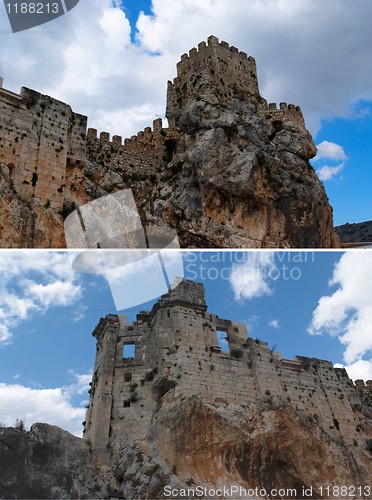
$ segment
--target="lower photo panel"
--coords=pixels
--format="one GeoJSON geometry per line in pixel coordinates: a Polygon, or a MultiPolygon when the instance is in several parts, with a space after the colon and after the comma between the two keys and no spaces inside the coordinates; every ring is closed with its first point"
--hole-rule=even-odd
{"type": "Polygon", "coordinates": [[[372,498],[372,251],[362,249],[345,251],[182,251],[178,250],[136,251],[0,251],[0,498],[272,498],[372,498]]]}

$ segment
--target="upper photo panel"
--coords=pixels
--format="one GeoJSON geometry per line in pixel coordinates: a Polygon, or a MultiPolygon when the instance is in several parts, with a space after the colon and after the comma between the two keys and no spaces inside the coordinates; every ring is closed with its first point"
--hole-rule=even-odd
{"type": "Polygon", "coordinates": [[[13,1],[0,3],[0,248],[335,248],[368,245],[372,240],[371,178],[372,85],[371,30],[372,3],[362,0],[356,6],[344,1],[286,1],[164,0],[140,1],[82,0],[34,3],[13,1]]]}

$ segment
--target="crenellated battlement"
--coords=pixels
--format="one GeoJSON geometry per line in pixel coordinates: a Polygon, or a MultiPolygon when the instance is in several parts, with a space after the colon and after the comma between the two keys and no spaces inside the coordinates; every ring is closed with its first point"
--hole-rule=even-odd
{"type": "Polygon", "coordinates": [[[254,58],[223,41],[221,42],[214,36],[210,36],[206,42],[200,42],[197,48],[192,48],[188,54],[183,54],[177,65],[177,77],[168,83],[167,110],[166,115],[171,126],[176,125],[182,110],[188,101],[193,99],[202,100],[215,105],[221,105],[230,109],[233,105],[233,99],[238,95],[254,101],[259,98],[256,65],[254,58]]]}
{"type": "Polygon", "coordinates": [[[269,103],[260,96],[257,77],[256,63],[254,58],[223,41],[219,41],[215,36],[210,36],[206,42],[201,42],[197,48],[192,48],[188,54],[183,54],[177,65],[177,75],[173,80],[168,82],[167,110],[166,115],[171,127],[177,127],[180,118],[184,112],[188,102],[192,100],[197,101],[202,100],[213,105],[220,105],[228,109],[234,109],[236,105],[236,100],[245,101],[256,104],[258,113],[271,122],[280,121],[284,123],[291,123],[305,128],[305,123],[300,106],[281,102],[278,107],[275,103],[269,103]]]}
{"type": "Polygon", "coordinates": [[[153,127],[148,127],[129,138],[123,140],[122,136],[114,135],[111,140],[110,133],[104,131],[99,134],[96,128],[89,128],[87,134],[87,142],[98,142],[104,145],[111,145],[114,149],[132,153],[136,152],[146,154],[161,153],[163,149],[163,142],[168,133],[168,129],[163,127],[163,123],[161,118],[158,118],[153,121],[153,127]]]}
{"type": "Polygon", "coordinates": [[[280,102],[279,106],[275,103],[269,103],[263,98],[261,98],[261,101],[258,105],[257,109],[260,114],[267,119],[271,121],[281,121],[284,123],[288,123],[290,122],[295,123],[305,128],[305,123],[301,108],[293,104],[288,104],[284,102],[280,102]]]}
{"type": "Polygon", "coordinates": [[[185,65],[181,64],[190,59],[193,59],[199,55],[208,55],[211,48],[215,49],[219,48],[226,51],[230,51],[231,53],[236,55],[243,61],[247,60],[251,62],[255,62],[254,58],[241,51],[234,46],[230,46],[227,42],[223,41],[220,42],[218,38],[212,35],[207,39],[207,43],[203,41],[199,43],[197,48],[193,48],[189,50],[188,54],[184,53],[181,57],[180,61],[177,65],[177,69],[178,76],[181,76],[184,66],[185,65]]]}
{"type": "MultiPolygon", "coordinates": [[[[3,78],[0,78],[0,169],[6,179],[8,188],[14,191],[22,202],[31,203],[53,209],[58,214],[63,214],[72,201],[77,205],[122,186],[136,188],[143,180],[160,188],[154,192],[162,203],[147,197],[143,205],[151,214],[156,212],[156,218],[168,217],[187,234],[188,244],[195,244],[188,223],[188,202],[178,194],[178,189],[169,182],[173,176],[184,175],[196,176],[202,169],[189,167],[182,162],[173,165],[173,160],[193,145],[193,140],[199,131],[210,128],[222,128],[229,142],[235,142],[242,154],[247,146],[247,166],[252,160],[245,134],[236,133],[236,124],[241,121],[261,128],[269,140],[273,140],[283,124],[294,125],[306,134],[305,124],[300,107],[282,102],[278,106],[263,99],[259,92],[255,59],[213,35],[183,55],[177,65],[177,75],[168,85],[166,114],[169,128],[164,127],[161,117],[154,120],[152,125],[132,136],[125,138],[92,128],[87,131],[87,117],[75,113],[69,105],[30,89],[22,87],[19,94],[3,89],[3,78]],[[90,162],[116,174],[107,176],[92,172],[86,167],[90,162]],[[86,188],[91,179],[103,189],[86,188]],[[181,201],[179,208],[174,201],[176,197],[181,201]]],[[[272,246],[274,238],[281,242],[284,237],[275,230],[262,232],[257,218],[246,215],[241,227],[234,214],[233,232],[242,227],[242,232],[235,241],[242,245],[246,241],[255,245],[259,241],[272,246]],[[257,240],[252,234],[260,235],[257,240]]],[[[221,224],[211,196],[209,200],[203,187],[207,175],[200,173],[200,179],[195,179],[195,197],[191,204],[190,214],[203,214],[197,230],[205,233],[204,219],[211,216],[216,224],[221,224]]],[[[213,244],[222,245],[222,234],[213,230],[213,244]]],[[[213,182],[218,190],[224,184],[219,173],[213,182]]],[[[235,176],[235,170],[226,165],[226,175],[235,176]]],[[[46,225],[42,222],[40,231],[41,235],[46,225]]],[[[199,162],[190,158],[189,165],[199,162]]],[[[222,211],[224,218],[230,209],[222,211]]],[[[205,162],[205,171],[211,169],[205,162]]],[[[244,175],[250,175],[247,167],[244,175]]]]}

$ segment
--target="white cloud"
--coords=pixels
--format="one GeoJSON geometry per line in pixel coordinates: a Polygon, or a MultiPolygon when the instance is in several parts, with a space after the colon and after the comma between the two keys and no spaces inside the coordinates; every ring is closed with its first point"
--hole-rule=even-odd
{"type": "MultiPolygon", "coordinates": [[[[9,332],[9,327],[3,324],[0,324],[0,343],[6,344],[10,342],[12,335],[10,331],[9,332]]],[[[1,312],[1,308],[0,310],[1,312]]]]}
{"type": "Polygon", "coordinates": [[[346,346],[344,358],[347,365],[351,365],[370,353],[372,349],[372,306],[371,302],[372,292],[372,282],[370,278],[372,271],[372,253],[366,252],[349,252],[344,254],[336,265],[329,286],[337,286],[337,290],[330,295],[321,296],[315,309],[309,329],[309,334],[328,334],[338,337],[341,343],[346,346]]]}
{"type": "MultiPolygon", "coordinates": [[[[149,124],[150,119],[165,112],[166,81],[175,77],[175,65],[182,54],[213,34],[255,57],[257,61],[262,94],[270,101],[286,101],[301,105],[309,128],[314,133],[319,129],[322,117],[346,116],[350,111],[350,104],[360,99],[372,99],[370,48],[372,44],[370,25],[372,6],[371,1],[345,2],[306,0],[257,0],[248,3],[244,0],[152,0],[152,16],[141,14],[137,22],[138,34],[136,45],[131,43],[129,22],[124,13],[109,0],[80,0],[79,5],[66,15],[42,27],[14,35],[3,30],[0,36],[0,43],[8,49],[0,53],[0,74],[5,77],[5,86],[17,92],[22,84],[72,104],[75,111],[89,115],[91,126],[129,137],[149,124]]],[[[0,25],[9,26],[5,10],[0,8],[0,25]]]]}
{"type": "Polygon", "coordinates": [[[336,364],[335,367],[345,368],[347,371],[350,378],[355,381],[361,379],[366,381],[368,380],[372,380],[372,359],[368,360],[359,360],[349,365],[336,364]]]}
{"type": "Polygon", "coordinates": [[[10,342],[12,337],[12,329],[16,327],[29,318],[31,314],[42,314],[52,307],[73,305],[81,297],[83,290],[79,282],[79,278],[72,268],[72,261],[75,256],[73,253],[53,252],[46,253],[41,251],[1,251],[0,256],[0,318],[1,322],[0,329],[0,343],[6,344],[10,342]]]}
{"type": "Polygon", "coordinates": [[[322,141],[317,147],[318,151],[317,156],[311,161],[315,163],[319,161],[326,160],[329,162],[339,162],[335,165],[322,164],[316,171],[319,177],[323,181],[329,181],[331,180],[344,169],[347,159],[345,152],[343,147],[335,143],[327,141],[322,141]]]}
{"type": "Polygon", "coordinates": [[[342,163],[340,165],[334,166],[325,165],[320,168],[316,170],[318,177],[323,181],[327,181],[331,180],[339,173],[344,169],[345,165],[346,164],[342,163]]]}
{"type": "Polygon", "coordinates": [[[261,318],[257,315],[254,314],[244,321],[244,322],[246,325],[248,333],[248,334],[251,338],[254,334],[257,326],[258,326],[260,319],[261,318]]]}
{"type": "Polygon", "coordinates": [[[232,267],[229,279],[230,284],[234,292],[236,300],[250,299],[264,295],[269,295],[273,292],[270,287],[270,283],[273,275],[277,269],[274,260],[274,254],[270,252],[247,253],[247,259],[244,263],[234,264],[232,267]]]}
{"type": "Polygon", "coordinates": [[[347,158],[343,147],[335,143],[327,141],[324,141],[317,145],[317,154],[313,161],[318,161],[321,159],[342,160],[346,160],[347,158]]]}
{"type": "MultiPolygon", "coordinates": [[[[81,295],[82,291],[80,286],[73,282],[66,282],[58,280],[45,284],[33,282],[29,280],[23,280],[22,284],[25,286],[25,290],[29,297],[31,297],[33,304],[37,304],[44,308],[48,308],[56,306],[65,306],[73,304],[81,295]]],[[[30,302],[29,298],[27,302],[30,302]]]]}
{"type": "Polygon", "coordinates": [[[16,419],[22,419],[28,427],[37,422],[47,423],[52,425],[56,425],[78,436],[82,436],[82,421],[85,419],[86,409],[77,404],[77,406],[72,403],[73,396],[84,394],[88,389],[88,385],[91,380],[91,374],[79,374],[71,372],[75,379],[74,383],[68,386],[50,389],[37,389],[15,384],[8,384],[0,383],[0,423],[10,426],[14,425],[16,419]]]}
{"type": "Polygon", "coordinates": [[[279,329],[280,323],[279,325],[279,320],[275,319],[273,320],[272,320],[267,324],[273,328],[278,329],[279,329]]]}

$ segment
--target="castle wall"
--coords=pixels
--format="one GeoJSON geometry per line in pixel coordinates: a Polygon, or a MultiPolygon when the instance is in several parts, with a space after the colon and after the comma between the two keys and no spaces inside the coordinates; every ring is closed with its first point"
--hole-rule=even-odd
{"type": "Polygon", "coordinates": [[[7,178],[9,186],[26,202],[38,201],[46,208],[51,207],[58,212],[63,208],[64,200],[73,201],[78,205],[89,201],[90,191],[86,197],[84,182],[89,185],[83,168],[86,160],[98,163],[121,175],[122,182],[129,187],[143,180],[156,181],[164,165],[172,156],[178,141],[183,138],[177,126],[180,116],[185,111],[187,102],[201,100],[228,109],[235,109],[237,100],[246,101],[255,106],[260,114],[271,123],[273,134],[283,122],[305,127],[300,107],[281,103],[278,110],[275,104],[268,104],[259,94],[255,59],[212,36],[182,56],[177,66],[177,77],[168,84],[167,107],[166,113],[170,128],[163,128],[162,119],[155,119],[152,128],[147,127],[136,135],[124,140],[119,136],[112,137],[106,132],[101,132],[98,137],[97,130],[90,128],[87,134],[87,118],[73,112],[70,106],[47,96],[23,87],[19,95],[2,88],[4,79],[0,78],[0,172],[7,178]]]}
{"type": "Polygon", "coordinates": [[[171,127],[176,126],[182,108],[189,99],[204,100],[212,104],[219,104],[230,109],[232,105],[232,98],[240,94],[253,100],[259,96],[255,59],[240,51],[236,47],[231,47],[225,42],[221,42],[215,37],[211,35],[206,43],[202,42],[195,48],[191,49],[188,54],[181,55],[181,60],[177,65],[177,76],[172,82],[168,82],[167,107],[166,115],[171,127]]]}
{"type": "Polygon", "coordinates": [[[118,316],[110,315],[103,320],[102,319],[93,333],[97,337],[96,357],[93,376],[89,392],[90,394],[90,400],[85,422],[84,437],[91,442],[94,449],[103,449],[108,445],[110,434],[110,429],[112,417],[112,405],[114,390],[114,361],[119,325],[118,316]]]}
{"type": "Polygon", "coordinates": [[[362,380],[357,380],[355,383],[358,393],[360,398],[363,403],[372,407],[372,380],[369,380],[365,382],[362,380]]]}
{"type": "Polygon", "coordinates": [[[26,88],[22,88],[20,95],[0,88],[0,163],[8,174],[11,186],[19,195],[23,201],[31,201],[37,197],[43,205],[60,210],[63,204],[66,170],[66,162],[68,157],[76,160],[85,158],[85,139],[87,119],[83,116],[73,113],[70,106],[49,97],[26,88]]]}
{"type": "Polygon", "coordinates": [[[167,129],[163,129],[161,118],[153,121],[153,128],[148,127],[144,130],[131,138],[123,140],[121,136],[114,136],[110,139],[110,134],[106,132],[101,132],[98,137],[97,129],[89,128],[87,135],[87,158],[121,174],[124,182],[134,182],[142,179],[147,179],[153,175],[158,171],[162,157],[165,151],[165,144],[167,129]]]}
{"type": "Polygon", "coordinates": [[[305,128],[305,123],[303,115],[300,107],[293,104],[288,104],[284,102],[281,102],[278,107],[276,103],[269,103],[262,97],[258,105],[258,112],[265,118],[272,123],[278,122],[282,122],[284,124],[293,124],[305,128]]]}
{"type": "Polygon", "coordinates": [[[119,448],[129,441],[145,441],[156,408],[163,402],[197,395],[206,403],[215,405],[238,404],[244,406],[261,398],[279,397],[307,415],[310,420],[316,420],[323,429],[334,438],[354,442],[361,439],[359,422],[363,399],[371,397],[372,383],[358,381],[357,389],[344,370],[336,368],[330,362],[313,358],[297,357],[293,360],[284,360],[280,354],[269,349],[265,343],[248,338],[245,325],[222,319],[207,311],[202,285],[184,281],[178,287],[160,299],[150,313],[140,313],[134,323],[120,323],[118,317],[111,315],[101,321],[94,333],[97,338],[97,355],[85,436],[91,439],[96,448],[119,448]],[[217,331],[226,333],[230,352],[222,352],[217,339],[217,331]],[[123,358],[123,346],[128,343],[134,343],[136,348],[134,359],[123,358]]]}

